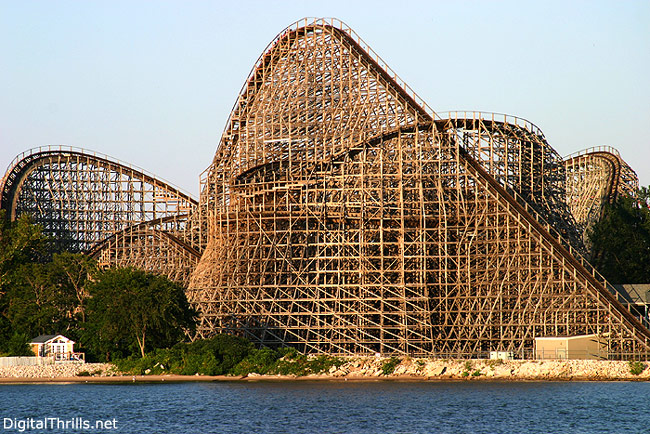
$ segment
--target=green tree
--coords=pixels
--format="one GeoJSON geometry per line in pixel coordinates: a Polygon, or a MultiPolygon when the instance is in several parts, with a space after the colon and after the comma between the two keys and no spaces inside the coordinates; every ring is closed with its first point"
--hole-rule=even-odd
{"type": "Polygon", "coordinates": [[[9,291],[15,286],[17,278],[17,270],[27,264],[44,261],[47,241],[38,225],[34,225],[28,215],[23,215],[15,221],[11,221],[6,217],[5,210],[0,210],[0,351],[5,352],[9,350],[10,341],[14,338],[15,331],[8,316],[10,301],[9,291]]]}
{"type": "Polygon", "coordinates": [[[82,254],[63,253],[54,255],[52,261],[43,263],[31,263],[20,265],[13,275],[13,283],[7,294],[9,301],[5,316],[9,319],[13,331],[30,335],[63,333],[74,339],[78,339],[78,331],[84,320],[84,304],[87,297],[86,285],[92,273],[96,271],[95,261],[82,254]]]}
{"type": "Polygon", "coordinates": [[[16,332],[15,331],[8,341],[6,351],[8,356],[33,356],[34,354],[29,346],[30,338],[27,334],[16,332]]]}
{"type": "Polygon", "coordinates": [[[92,276],[97,274],[98,270],[96,261],[85,254],[64,252],[53,256],[50,271],[50,276],[54,285],[58,287],[68,296],[72,296],[75,298],[73,315],[78,316],[80,322],[85,322],[85,303],[88,297],[88,293],[87,286],[92,276]]]}
{"type": "Polygon", "coordinates": [[[33,224],[30,216],[25,214],[21,216],[15,221],[9,221],[6,217],[5,210],[0,210],[0,284],[4,284],[8,282],[12,271],[18,266],[24,264],[37,261],[42,261],[46,250],[47,239],[42,233],[40,226],[33,224]]]}
{"type": "Polygon", "coordinates": [[[62,309],[66,311],[70,309],[68,297],[64,297],[57,293],[52,286],[48,273],[48,268],[46,264],[33,263],[21,265],[14,274],[13,284],[8,292],[9,303],[7,308],[6,315],[11,324],[13,331],[30,335],[64,333],[68,328],[66,315],[61,312],[62,309]]]}
{"type": "Polygon", "coordinates": [[[630,197],[621,197],[615,204],[605,206],[602,218],[598,223],[594,225],[589,234],[592,245],[592,263],[601,274],[612,283],[650,283],[650,212],[648,208],[649,190],[646,186],[639,190],[636,198],[630,197]]]}
{"type": "Polygon", "coordinates": [[[108,361],[113,356],[122,357],[129,353],[138,353],[143,358],[147,350],[169,347],[182,340],[186,333],[195,330],[196,311],[189,305],[183,287],[164,277],[132,268],[118,268],[107,270],[99,274],[96,281],[89,285],[90,297],[87,304],[87,318],[85,332],[88,343],[108,361]]]}

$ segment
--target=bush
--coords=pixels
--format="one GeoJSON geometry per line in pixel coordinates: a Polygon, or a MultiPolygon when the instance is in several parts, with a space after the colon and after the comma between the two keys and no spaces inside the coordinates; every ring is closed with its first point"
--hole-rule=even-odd
{"type": "Polygon", "coordinates": [[[387,361],[383,363],[382,368],[383,375],[389,375],[393,373],[398,365],[402,362],[401,361],[398,357],[393,356],[387,361]]]}
{"type": "Polygon", "coordinates": [[[488,362],[489,368],[493,371],[494,371],[496,366],[499,366],[505,363],[503,359],[493,359],[488,362]]]}
{"type": "Polygon", "coordinates": [[[645,364],[639,361],[629,361],[630,374],[635,375],[639,375],[645,370],[646,366],[645,364]]]}
{"type": "Polygon", "coordinates": [[[467,377],[470,375],[470,371],[471,371],[473,367],[473,363],[469,360],[464,363],[464,370],[461,374],[462,377],[467,377]]]}
{"type": "Polygon", "coordinates": [[[313,358],[309,361],[309,369],[312,373],[317,374],[324,373],[328,371],[333,367],[339,368],[344,362],[342,359],[335,357],[325,355],[321,355],[313,358]]]}
{"type": "Polygon", "coordinates": [[[339,367],[345,362],[339,358],[323,355],[313,357],[300,354],[295,348],[280,348],[275,350],[268,348],[256,349],[251,342],[243,338],[222,334],[209,339],[199,340],[192,343],[180,343],[169,349],[161,349],[151,352],[140,358],[134,356],[114,361],[115,366],[123,373],[131,375],[156,375],[165,374],[192,375],[232,375],[245,376],[251,373],[289,375],[301,376],[321,373],[329,370],[333,366],[339,367]]]}
{"type": "Polygon", "coordinates": [[[271,374],[275,373],[276,363],[283,355],[279,352],[266,347],[261,349],[253,349],[249,352],[248,356],[238,363],[231,371],[233,375],[247,375],[251,373],[266,374],[271,374]]]}
{"type": "Polygon", "coordinates": [[[227,335],[218,335],[213,338],[204,340],[199,340],[192,343],[180,343],[169,349],[159,349],[146,354],[145,357],[140,358],[132,356],[124,359],[119,359],[114,361],[115,366],[122,372],[134,375],[150,374],[154,375],[167,374],[190,375],[198,374],[203,375],[228,375],[236,365],[247,356],[252,349],[252,344],[243,338],[227,335]]]}

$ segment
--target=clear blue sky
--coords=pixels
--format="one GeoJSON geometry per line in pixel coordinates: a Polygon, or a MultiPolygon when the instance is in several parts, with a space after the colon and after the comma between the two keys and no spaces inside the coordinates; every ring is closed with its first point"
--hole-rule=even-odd
{"type": "Polygon", "coordinates": [[[29,148],[47,144],[68,144],[100,152],[144,168],[198,196],[198,175],[210,164],[232,107],[253,64],[273,37],[293,22],[306,16],[337,17],[348,24],[436,111],[463,109],[507,113],[528,119],[540,127],[553,147],[562,155],[600,144],[615,146],[638,173],[642,185],[650,185],[650,1],[351,1],[135,1],[0,1],[0,172],[4,170],[17,154],[29,148]]]}

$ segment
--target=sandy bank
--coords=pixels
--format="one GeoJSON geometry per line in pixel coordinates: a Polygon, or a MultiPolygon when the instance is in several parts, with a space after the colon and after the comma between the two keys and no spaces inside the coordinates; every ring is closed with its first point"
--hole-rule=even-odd
{"type": "Polygon", "coordinates": [[[389,359],[374,357],[348,357],[341,366],[331,368],[327,373],[302,376],[301,377],[251,374],[245,377],[225,376],[217,376],[147,375],[143,376],[121,375],[111,364],[90,364],[10,367],[0,368],[0,383],[63,383],[74,382],[87,383],[164,382],[263,381],[309,380],[328,381],[420,381],[453,380],[478,381],[484,380],[505,381],[650,381],[650,363],[644,362],[644,370],[638,375],[632,374],[630,363],[621,361],[569,360],[526,361],[518,360],[509,361],[495,360],[456,360],[403,358],[387,376],[385,367],[389,359]]]}

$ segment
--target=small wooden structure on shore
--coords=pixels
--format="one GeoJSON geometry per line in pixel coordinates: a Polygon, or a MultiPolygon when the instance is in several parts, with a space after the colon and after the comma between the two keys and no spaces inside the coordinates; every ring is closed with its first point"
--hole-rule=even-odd
{"type": "Polygon", "coordinates": [[[30,342],[30,346],[36,357],[43,358],[51,358],[55,361],[74,361],[85,362],[85,353],[74,353],[74,346],[75,342],[64,336],[59,334],[57,335],[41,335],[35,338],[30,342]]]}

